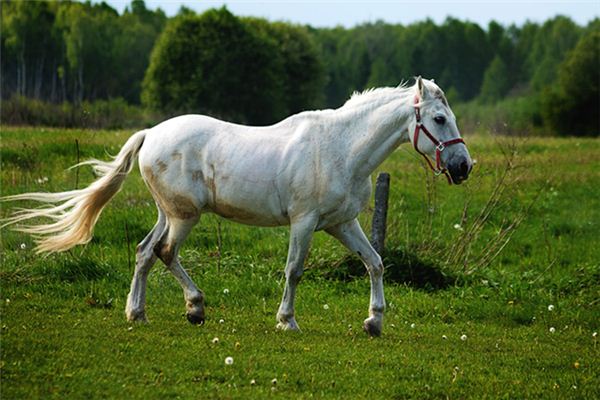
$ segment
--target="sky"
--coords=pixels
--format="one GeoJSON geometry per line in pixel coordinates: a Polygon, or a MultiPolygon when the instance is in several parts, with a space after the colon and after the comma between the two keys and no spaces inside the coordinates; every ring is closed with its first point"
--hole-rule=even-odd
{"type": "MultiPolygon", "coordinates": [[[[339,26],[350,27],[363,23],[381,20],[390,23],[405,25],[430,18],[437,23],[441,23],[449,16],[474,22],[485,28],[492,19],[504,25],[516,24],[521,26],[525,21],[542,22],[559,14],[567,16],[580,25],[586,25],[590,20],[600,17],[600,0],[560,0],[556,1],[526,0],[491,1],[487,0],[467,0],[455,1],[443,0],[403,1],[384,1],[380,0],[370,1],[313,0],[305,1],[262,1],[238,0],[228,1],[154,0],[145,0],[146,6],[151,9],[161,8],[169,16],[175,15],[182,5],[201,13],[204,10],[225,5],[234,15],[262,17],[272,21],[284,21],[310,25],[314,27],[330,27],[339,26]]],[[[121,13],[131,0],[104,0],[121,13]]]]}

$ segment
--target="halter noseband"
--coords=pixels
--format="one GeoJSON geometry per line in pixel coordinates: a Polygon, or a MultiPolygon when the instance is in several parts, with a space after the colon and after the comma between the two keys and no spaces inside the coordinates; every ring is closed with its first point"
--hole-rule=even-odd
{"type": "Polygon", "coordinates": [[[413,145],[416,151],[423,156],[429,166],[435,175],[445,174],[449,184],[453,183],[452,179],[446,168],[441,166],[441,154],[445,149],[447,147],[454,144],[461,143],[465,144],[464,140],[460,137],[443,142],[440,141],[432,135],[421,121],[420,108],[417,104],[419,103],[419,97],[415,95],[415,108],[416,124],[413,139],[413,145]],[[429,157],[419,150],[418,144],[419,134],[421,130],[434,145],[436,150],[436,165],[434,166],[429,157]]]}

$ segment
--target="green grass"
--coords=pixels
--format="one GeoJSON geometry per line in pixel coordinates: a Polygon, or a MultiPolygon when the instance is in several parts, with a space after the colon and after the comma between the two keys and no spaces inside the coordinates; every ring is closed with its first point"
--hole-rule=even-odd
{"type": "MultiPolygon", "coordinates": [[[[599,337],[592,334],[600,330],[600,177],[598,170],[599,139],[532,139],[516,142],[515,168],[496,207],[478,236],[472,240],[470,253],[459,263],[446,261],[454,243],[465,235],[454,227],[458,222],[466,231],[486,202],[504,166],[506,144],[487,137],[468,137],[469,149],[478,163],[470,180],[459,187],[448,187],[442,178],[428,188],[421,164],[409,148],[398,150],[380,169],[392,173],[386,261],[386,297],[388,305],[382,338],[370,339],[361,330],[362,320],[367,316],[369,283],[344,248],[322,233],[316,234],[297,300],[297,317],[303,333],[278,332],[275,328],[275,315],[283,287],[282,271],[287,249],[287,230],[251,228],[223,221],[221,254],[217,248],[217,218],[205,215],[183,247],[181,261],[207,297],[207,323],[199,328],[186,323],[181,288],[159,263],[149,277],[147,312],[150,324],[132,324],[125,321],[124,308],[131,276],[135,244],[151,229],[157,214],[137,171],[127,179],[123,190],[104,211],[90,245],[62,254],[43,257],[33,254],[31,237],[2,229],[0,280],[1,356],[1,398],[312,398],[566,398],[589,399],[600,397],[599,337]],[[473,270],[475,260],[532,201],[524,219],[498,257],[473,270]],[[223,363],[228,355],[234,358],[233,366],[223,363]]],[[[75,139],[79,144],[79,159],[114,155],[132,132],[2,128],[2,195],[40,190],[58,191],[88,184],[93,178],[89,169],[65,170],[78,160],[75,139]]],[[[371,211],[367,210],[361,216],[362,227],[370,226],[371,211]]],[[[2,216],[8,215],[11,204],[3,203],[2,216]]]]}

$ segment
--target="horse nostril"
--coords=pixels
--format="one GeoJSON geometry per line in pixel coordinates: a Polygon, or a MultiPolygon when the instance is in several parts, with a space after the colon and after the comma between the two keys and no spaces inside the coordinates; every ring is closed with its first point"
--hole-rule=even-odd
{"type": "Polygon", "coordinates": [[[469,172],[469,165],[467,161],[463,161],[460,165],[460,169],[461,175],[466,176],[469,172]]]}

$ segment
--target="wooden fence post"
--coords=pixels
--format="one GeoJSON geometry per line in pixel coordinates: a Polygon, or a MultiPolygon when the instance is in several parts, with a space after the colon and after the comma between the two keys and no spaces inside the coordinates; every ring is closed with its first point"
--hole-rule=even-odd
{"type": "Polygon", "coordinates": [[[372,223],[371,240],[371,244],[378,254],[382,255],[384,250],[386,230],[386,224],[388,204],[390,177],[388,173],[383,172],[378,175],[376,182],[374,213],[372,223]]]}

